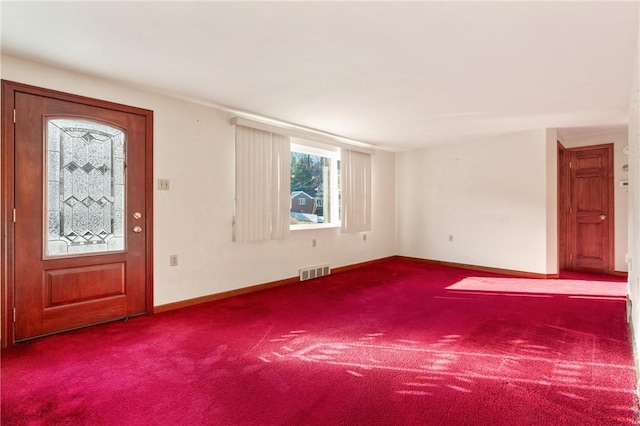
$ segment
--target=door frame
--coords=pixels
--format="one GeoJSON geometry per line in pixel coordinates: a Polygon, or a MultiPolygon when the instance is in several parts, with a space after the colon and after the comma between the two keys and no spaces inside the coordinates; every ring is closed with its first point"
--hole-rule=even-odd
{"type": "Polygon", "coordinates": [[[614,158],[615,152],[613,143],[566,148],[558,140],[558,233],[558,249],[559,270],[564,269],[569,269],[571,266],[570,253],[570,235],[571,229],[569,208],[571,195],[570,168],[569,164],[572,152],[576,152],[600,149],[608,149],[609,153],[607,184],[609,187],[610,195],[607,208],[608,226],[607,231],[609,240],[608,257],[608,263],[605,268],[604,274],[615,274],[615,211],[614,158]],[[560,237],[560,232],[565,232],[564,238],[560,237]]]}
{"type": "Polygon", "coordinates": [[[145,221],[144,225],[146,230],[145,249],[145,310],[147,314],[153,314],[153,111],[67,93],[6,80],[1,80],[1,96],[0,117],[2,125],[0,160],[1,173],[0,178],[1,185],[0,190],[0,262],[2,273],[0,277],[1,345],[3,349],[13,346],[15,341],[14,331],[15,261],[15,233],[13,223],[13,214],[15,195],[15,157],[14,110],[15,96],[18,92],[112,110],[144,116],[145,120],[145,221]]]}
{"type": "Polygon", "coordinates": [[[569,264],[568,235],[569,204],[568,195],[568,157],[567,150],[560,141],[557,141],[558,157],[557,163],[558,171],[558,188],[557,192],[558,202],[558,273],[562,270],[568,268],[569,264]]]}

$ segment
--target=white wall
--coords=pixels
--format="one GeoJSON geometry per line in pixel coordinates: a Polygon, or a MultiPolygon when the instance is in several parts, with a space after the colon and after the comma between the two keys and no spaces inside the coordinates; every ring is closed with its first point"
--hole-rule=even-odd
{"type": "Polygon", "coordinates": [[[623,170],[623,165],[628,164],[629,157],[622,152],[623,148],[628,145],[628,131],[624,131],[613,133],[606,133],[594,135],[569,138],[562,138],[561,142],[565,148],[573,148],[612,143],[614,144],[614,205],[615,215],[614,219],[615,229],[615,271],[627,271],[627,266],[625,258],[628,250],[628,210],[629,188],[624,188],[619,186],[620,180],[629,180],[629,173],[623,170]]]}
{"type": "Polygon", "coordinates": [[[638,359],[640,352],[640,134],[640,101],[639,97],[640,81],[640,28],[636,53],[630,99],[629,138],[629,215],[628,252],[630,257],[628,281],[629,285],[629,296],[632,303],[632,321],[634,337],[633,341],[635,345],[636,366],[639,370],[638,359]]]}
{"type": "Polygon", "coordinates": [[[234,145],[229,114],[217,109],[135,89],[104,80],[76,74],[10,57],[2,56],[1,77],[5,79],[148,109],[154,110],[154,176],[171,180],[171,191],[154,191],[154,240],[155,306],[296,276],[300,267],[327,264],[336,267],[395,255],[395,154],[378,150],[373,157],[373,200],[372,231],[367,233],[367,242],[363,241],[362,234],[341,234],[338,229],[295,231],[288,240],[253,243],[233,243],[231,226],[234,204],[234,145]],[[179,255],[179,267],[169,267],[169,257],[172,253],[179,255]],[[310,239],[317,239],[317,247],[312,248],[310,239]]]}
{"type": "Polygon", "coordinates": [[[557,212],[556,147],[555,132],[542,129],[488,138],[480,138],[434,146],[423,149],[396,154],[396,168],[398,249],[399,255],[544,274],[557,273],[557,212]],[[454,241],[448,241],[451,234],[454,241]]]}

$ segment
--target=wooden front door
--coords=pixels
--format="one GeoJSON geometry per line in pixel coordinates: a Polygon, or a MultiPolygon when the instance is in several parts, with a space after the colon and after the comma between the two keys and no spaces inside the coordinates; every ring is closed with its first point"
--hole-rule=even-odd
{"type": "Polygon", "coordinates": [[[567,150],[569,165],[569,216],[568,223],[569,269],[605,273],[613,273],[614,245],[613,198],[613,144],[567,150]]]}
{"type": "MultiPolygon", "coordinates": [[[[7,235],[7,264],[12,267],[5,291],[8,306],[13,298],[13,330],[11,343],[57,332],[146,313],[152,310],[151,229],[151,136],[152,112],[7,82],[3,82],[3,129],[11,115],[11,131],[5,131],[3,138],[3,156],[13,151],[14,163],[10,166],[3,160],[3,167],[12,168],[13,194],[3,196],[3,202],[13,204],[10,220],[2,220],[9,225],[2,233],[7,235]]],[[[9,208],[4,208],[3,215],[9,214],[9,208]]]]}

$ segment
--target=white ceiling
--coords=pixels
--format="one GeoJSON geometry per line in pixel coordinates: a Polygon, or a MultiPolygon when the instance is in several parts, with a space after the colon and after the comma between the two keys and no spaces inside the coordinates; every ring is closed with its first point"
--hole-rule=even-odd
{"type": "Polygon", "coordinates": [[[278,119],[397,151],[474,135],[486,135],[557,126],[565,137],[626,127],[634,57],[638,32],[638,2],[533,2],[152,2],[1,2],[1,47],[3,53],[187,99],[278,119]]]}

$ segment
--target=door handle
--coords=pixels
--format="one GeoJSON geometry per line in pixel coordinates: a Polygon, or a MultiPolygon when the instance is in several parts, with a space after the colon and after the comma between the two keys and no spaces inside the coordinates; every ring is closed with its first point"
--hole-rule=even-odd
{"type": "Polygon", "coordinates": [[[602,214],[599,216],[600,220],[604,220],[608,217],[604,214],[602,214]]]}
{"type": "Polygon", "coordinates": [[[142,232],[142,227],[138,226],[134,226],[133,231],[134,233],[138,233],[142,232]]]}

